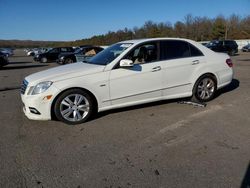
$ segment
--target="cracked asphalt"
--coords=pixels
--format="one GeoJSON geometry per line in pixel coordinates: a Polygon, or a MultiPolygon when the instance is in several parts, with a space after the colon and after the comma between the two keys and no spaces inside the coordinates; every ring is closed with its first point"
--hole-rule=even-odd
{"type": "Polygon", "coordinates": [[[92,187],[96,188],[141,187],[145,188],[170,187],[250,187],[250,53],[242,53],[233,57],[235,76],[231,85],[221,90],[217,97],[204,108],[185,104],[179,104],[177,100],[165,101],[109,111],[101,113],[93,120],[81,125],[71,126],[55,121],[32,121],[27,119],[22,112],[22,107],[19,90],[23,78],[31,73],[57,66],[55,63],[41,64],[33,62],[31,57],[25,57],[23,51],[17,50],[14,57],[10,57],[11,64],[0,70],[0,187],[26,187],[30,188],[41,187],[65,187],[74,188],[92,187]]]}

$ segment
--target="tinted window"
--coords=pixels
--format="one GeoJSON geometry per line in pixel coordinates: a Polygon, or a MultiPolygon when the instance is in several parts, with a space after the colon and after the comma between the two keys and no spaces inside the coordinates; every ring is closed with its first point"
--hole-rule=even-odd
{"type": "Polygon", "coordinates": [[[191,55],[192,57],[199,56],[203,56],[203,53],[198,49],[194,46],[190,44],[189,44],[191,55]]]}
{"type": "Polygon", "coordinates": [[[162,41],[161,44],[161,60],[173,59],[180,58],[192,57],[199,56],[203,56],[203,53],[197,48],[191,44],[187,43],[189,42],[181,41],[170,40],[168,41],[162,41]]]}
{"type": "Polygon", "coordinates": [[[67,48],[61,48],[61,52],[67,52],[68,51],[67,48]]]}
{"type": "Polygon", "coordinates": [[[190,53],[189,44],[187,42],[179,41],[170,40],[168,41],[162,41],[161,44],[161,59],[170,59],[181,58],[190,57],[191,54],[190,53]]]}
{"type": "Polygon", "coordinates": [[[59,51],[59,49],[57,48],[53,48],[55,49],[52,49],[48,52],[51,53],[58,53],[59,51]]]}
{"type": "Polygon", "coordinates": [[[225,41],[225,44],[228,45],[236,45],[238,44],[234,41],[225,41]]]}

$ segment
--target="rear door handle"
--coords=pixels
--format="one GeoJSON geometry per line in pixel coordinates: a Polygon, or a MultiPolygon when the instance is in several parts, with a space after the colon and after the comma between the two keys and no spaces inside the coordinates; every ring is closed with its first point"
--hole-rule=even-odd
{"type": "Polygon", "coordinates": [[[200,61],[198,60],[194,60],[193,62],[192,60],[192,65],[196,65],[200,63],[200,61]]]}
{"type": "Polygon", "coordinates": [[[159,66],[152,68],[152,72],[160,71],[161,69],[161,67],[159,66]]]}

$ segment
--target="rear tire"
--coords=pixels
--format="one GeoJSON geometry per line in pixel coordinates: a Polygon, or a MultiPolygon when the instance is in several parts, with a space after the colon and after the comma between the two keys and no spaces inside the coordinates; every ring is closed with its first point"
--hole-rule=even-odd
{"type": "Polygon", "coordinates": [[[231,50],[229,53],[230,56],[234,56],[236,52],[234,51],[236,50],[231,50]]]}
{"type": "Polygon", "coordinates": [[[217,82],[213,75],[206,74],[206,75],[201,76],[196,82],[193,89],[193,93],[192,100],[196,102],[207,102],[213,99],[216,93],[217,89],[217,82]]]}
{"type": "Polygon", "coordinates": [[[71,89],[62,93],[57,99],[54,106],[54,112],[57,119],[67,124],[72,125],[80,124],[85,122],[93,115],[95,111],[94,108],[94,104],[93,100],[90,95],[86,92],[80,89],[71,89]]]}
{"type": "Polygon", "coordinates": [[[48,61],[46,57],[42,57],[44,58],[41,58],[41,63],[47,63],[47,61],[48,61]]]}

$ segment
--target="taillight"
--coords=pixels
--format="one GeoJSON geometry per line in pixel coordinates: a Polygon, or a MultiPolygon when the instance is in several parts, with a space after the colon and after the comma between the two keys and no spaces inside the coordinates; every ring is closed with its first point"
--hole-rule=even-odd
{"type": "Polygon", "coordinates": [[[229,67],[233,67],[233,63],[231,59],[226,59],[226,62],[229,67]]]}

